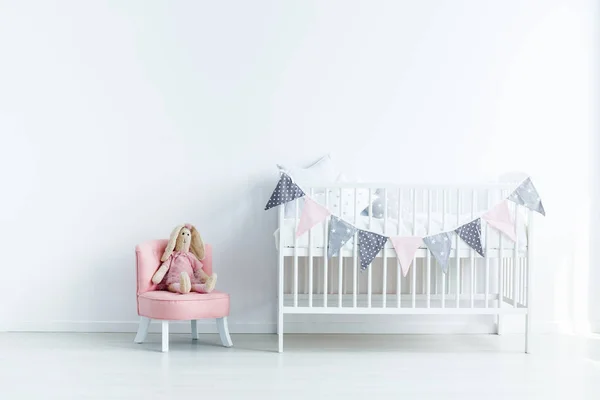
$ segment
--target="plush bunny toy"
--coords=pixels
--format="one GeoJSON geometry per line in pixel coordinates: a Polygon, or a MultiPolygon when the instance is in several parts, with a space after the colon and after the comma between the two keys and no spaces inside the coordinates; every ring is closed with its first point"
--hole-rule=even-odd
{"type": "Polygon", "coordinates": [[[213,273],[211,277],[203,271],[203,265],[201,261],[204,257],[205,251],[203,242],[196,228],[190,224],[186,224],[175,227],[171,234],[170,239],[164,252],[161,258],[162,264],[158,269],[152,278],[152,282],[158,285],[158,290],[168,290],[172,292],[185,294],[191,291],[202,293],[210,293],[214,288],[216,283],[217,275],[213,273]]]}

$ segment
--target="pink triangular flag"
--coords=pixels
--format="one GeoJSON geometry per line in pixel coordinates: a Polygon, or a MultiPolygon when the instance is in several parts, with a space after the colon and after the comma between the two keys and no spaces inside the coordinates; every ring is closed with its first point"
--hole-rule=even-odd
{"type": "Polygon", "coordinates": [[[320,222],[326,219],[331,213],[324,207],[314,201],[308,197],[305,197],[305,200],[301,216],[296,234],[296,236],[300,236],[309,230],[314,226],[320,222]]]}
{"type": "Polygon", "coordinates": [[[419,247],[423,242],[421,237],[408,236],[406,237],[390,237],[390,239],[396,252],[396,254],[402,270],[403,275],[405,278],[409,270],[411,264],[414,258],[415,254],[419,247]]]}
{"type": "Polygon", "coordinates": [[[491,226],[502,232],[509,238],[516,243],[516,235],[514,222],[510,212],[507,200],[505,200],[481,216],[481,218],[487,222],[491,226]]]}

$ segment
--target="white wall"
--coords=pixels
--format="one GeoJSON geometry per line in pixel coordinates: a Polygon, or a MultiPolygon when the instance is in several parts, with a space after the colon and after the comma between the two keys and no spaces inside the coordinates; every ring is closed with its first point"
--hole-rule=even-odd
{"type": "Polygon", "coordinates": [[[342,169],[357,172],[365,180],[415,182],[487,181],[506,171],[530,172],[545,201],[549,216],[538,224],[540,260],[535,283],[536,319],[541,326],[556,326],[587,317],[587,270],[589,250],[587,223],[591,167],[597,160],[587,146],[591,144],[597,93],[594,32],[598,19],[591,1],[563,0],[497,1],[338,1],[319,2],[263,1],[192,1],[0,2],[0,178],[2,183],[0,239],[5,257],[0,269],[9,288],[1,291],[4,329],[130,330],[135,326],[134,244],[167,235],[176,223],[192,221],[214,247],[220,288],[232,294],[232,324],[236,331],[271,331],[275,320],[276,269],[272,236],[276,214],[261,211],[276,180],[275,163],[306,163],[331,150],[342,169]]]}

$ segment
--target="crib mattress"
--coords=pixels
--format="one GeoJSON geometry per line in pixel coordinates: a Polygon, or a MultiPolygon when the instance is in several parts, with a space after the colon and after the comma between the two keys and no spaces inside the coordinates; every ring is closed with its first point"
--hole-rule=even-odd
{"type": "MultiPolygon", "coordinates": [[[[401,221],[399,230],[397,221],[387,220],[385,226],[385,235],[390,236],[409,236],[413,235],[422,236],[427,236],[427,215],[418,215],[415,219],[416,228],[413,234],[413,218],[401,221]]],[[[295,239],[296,223],[295,219],[284,219],[282,236],[283,248],[308,248],[309,242],[309,232],[295,239]]],[[[431,216],[429,232],[433,234],[454,229],[459,225],[473,219],[470,215],[457,215],[446,214],[444,223],[438,216],[431,216]]],[[[500,238],[502,235],[502,249],[514,249],[515,243],[495,229],[490,227],[486,230],[485,223],[482,223],[482,240],[484,249],[488,240],[487,245],[489,249],[500,249],[500,238]]],[[[360,216],[354,225],[361,229],[369,230],[377,233],[384,234],[384,227],[383,220],[373,218],[369,221],[369,216],[360,216]]],[[[324,227],[321,223],[312,228],[311,236],[311,248],[324,248],[324,227]]],[[[523,218],[519,218],[516,226],[519,250],[526,250],[527,244],[526,225],[523,218]]],[[[466,250],[471,249],[465,242],[459,239],[458,244],[460,250],[466,250]]],[[[279,248],[279,228],[274,233],[276,247],[279,248]]],[[[343,248],[349,250],[353,249],[353,240],[350,240],[343,248]]],[[[392,248],[391,242],[387,241],[385,247],[392,248]]]]}

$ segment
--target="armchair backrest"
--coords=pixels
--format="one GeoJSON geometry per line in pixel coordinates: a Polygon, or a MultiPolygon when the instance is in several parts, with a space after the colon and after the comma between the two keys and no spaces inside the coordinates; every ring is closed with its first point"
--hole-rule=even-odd
{"type": "MultiPolygon", "coordinates": [[[[160,259],[168,243],[168,239],[160,239],[146,242],[136,246],[136,261],[137,283],[137,295],[150,291],[155,290],[157,285],[153,284],[151,280],[153,275],[161,264],[160,259]]],[[[212,246],[205,244],[205,257],[202,261],[204,266],[203,269],[208,275],[212,275],[212,246]]]]}

